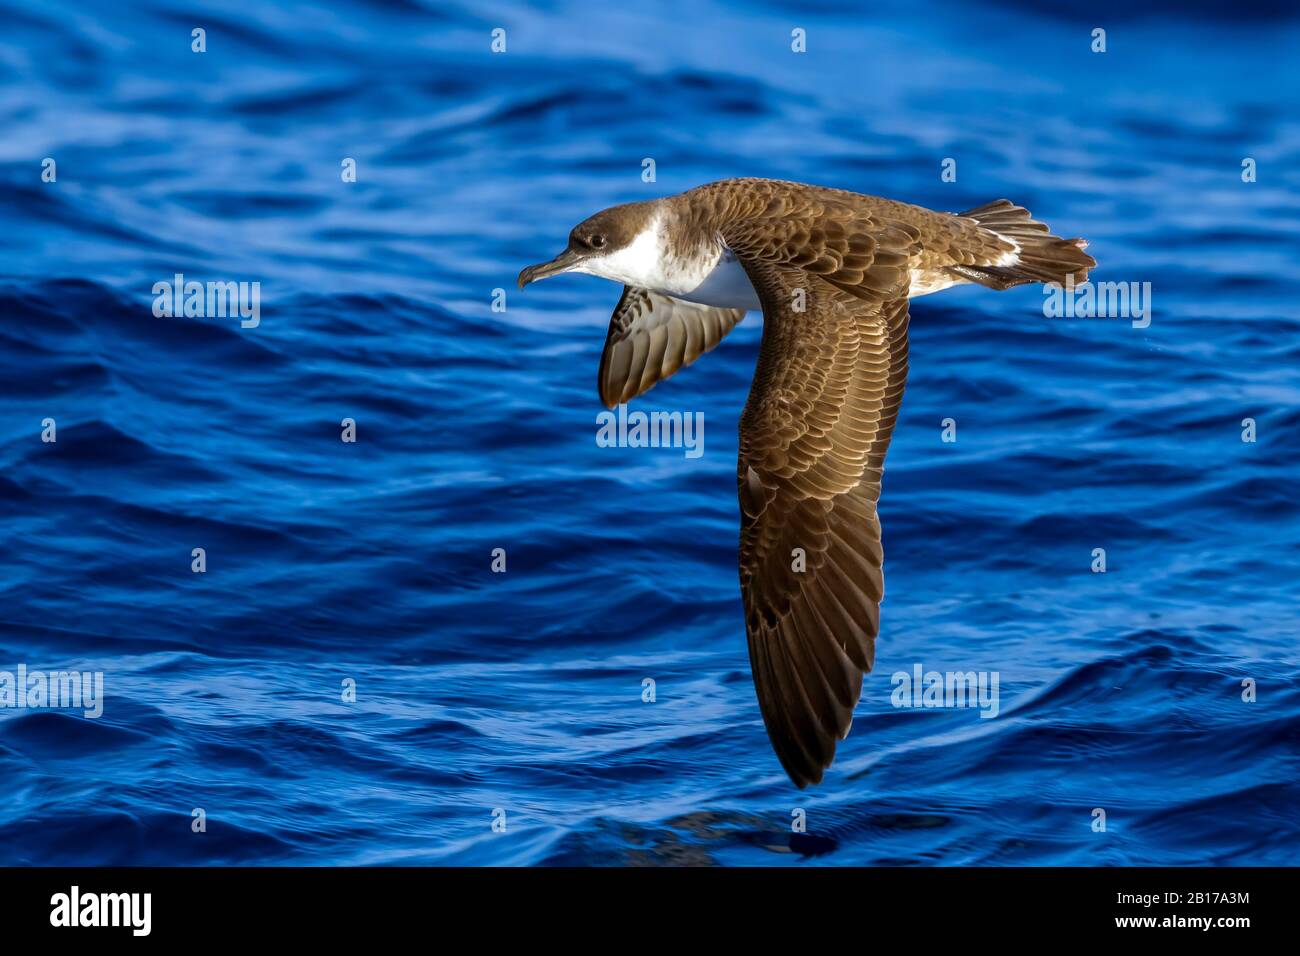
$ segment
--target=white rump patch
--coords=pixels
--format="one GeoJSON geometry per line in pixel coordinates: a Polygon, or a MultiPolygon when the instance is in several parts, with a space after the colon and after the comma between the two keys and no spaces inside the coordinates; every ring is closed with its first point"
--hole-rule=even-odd
{"type": "Polygon", "coordinates": [[[1013,250],[1003,254],[995,264],[1001,267],[1011,266],[1017,264],[1020,260],[1020,254],[1022,247],[1018,241],[1010,237],[1000,235],[1000,237],[1014,246],[1013,250]]]}
{"type": "MultiPolygon", "coordinates": [[[[910,274],[909,298],[915,298],[943,290],[957,284],[963,284],[971,281],[953,275],[942,269],[937,270],[911,269],[910,274]]],[[[1004,253],[990,265],[1001,267],[1015,266],[1020,260],[1021,245],[1015,239],[998,234],[1000,238],[1012,244],[1014,248],[1010,251],[1004,253]]]]}
{"type": "Polygon", "coordinates": [[[909,287],[908,298],[914,298],[940,291],[958,283],[968,281],[957,277],[942,270],[912,269],[909,275],[909,287]]]}

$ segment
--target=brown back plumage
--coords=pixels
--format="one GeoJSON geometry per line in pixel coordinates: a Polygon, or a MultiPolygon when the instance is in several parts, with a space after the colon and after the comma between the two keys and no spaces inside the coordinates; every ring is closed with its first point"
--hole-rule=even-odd
{"type": "MultiPolygon", "coordinates": [[[[1006,199],[957,215],[845,191],[771,180],[747,179],[708,184],[664,201],[679,254],[725,245],[742,265],[759,297],[765,319],[759,360],[741,421],[737,478],[741,517],[739,572],[753,675],[762,717],[779,760],[797,786],[819,782],[850,726],[864,675],[873,665],[884,579],[878,507],[885,458],[898,414],[908,368],[908,295],[918,274],[929,288],[967,280],[1000,289],[1030,281],[1082,280],[1095,263],[1080,240],[1062,240],[1006,199]]],[[[693,305],[660,293],[627,287],[612,318],[599,374],[602,401],[611,406],[639,394],[713,347],[743,316],[743,310],[693,305]]]]}
{"type": "Polygon", "coordinates": [[[784,768],[798,786],[819,782],[850,726],[863,675],[873,666],[883,584],[880,530],[876,509],[884,460],[900,404],[907,371],[907,292],[911,263],[924,251],[922,227],[886,215],[894,210],[833,192],[772,191],[757,218],[742,217],[722,226],[723,238],[745,268],[762,302],[765,324],[757,371],[741,422],[738,486],[741,508],[740,577],[755,687],[769,736],[784,768]]]}

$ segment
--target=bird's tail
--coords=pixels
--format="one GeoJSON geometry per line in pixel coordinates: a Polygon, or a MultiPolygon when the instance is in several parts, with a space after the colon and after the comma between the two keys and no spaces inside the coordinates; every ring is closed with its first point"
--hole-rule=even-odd
{"type": "Polygon", "coordinates": [[[996,289],[1004,289],[1031,282],[1039,282],[1065,284],[1069,280],[1076,284],[1086,281],[1089,269],[1096,266],[1095,259],[1083,251],[1088,243],[1082,238],[1063,239],[1051,234],[1048,226],[1033,219],[1029,211],[1004,199],[959,214],[977,222],[983,227],[1017,244],[1019,248],[1015,261],[1004,265],[976,266],[953,266],[952,271],[971,281],[996,289]]]}

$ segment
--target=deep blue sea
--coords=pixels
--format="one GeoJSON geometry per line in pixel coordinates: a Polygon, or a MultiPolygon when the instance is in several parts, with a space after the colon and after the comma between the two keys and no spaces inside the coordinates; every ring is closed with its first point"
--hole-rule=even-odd
{"type": "Polygon", "coordinates": [[[1300,16],[1279,5],[1060,3],[742,3],[174,2],[4,2],[0,25],[0,670],[103,672],[103,715],[66,708],[0,708],[0,864],[1285,864],[1300,861],[1300,113],[1300,16]],[[616,286],[575,275],[516,290],[518,269],[556,254],[574,224],[601,208],[735,176],[768,176],[847,188],[956,211],[1008,196],[1064,235],[1088,237],[1097,281],[1150,283],[1151,320],[1045,318],[1041,289],[957,288],[913,303],[910,375],[880,501],[888,582],[875,672],[867,677],[853,730],[821,786],[799,792],[782,772],[764,733],[750,676],[737,576],[736,428],[756,359],[762,318],[754,313],[716,350],[632,406],[705,415],[704,449],[598,447],[596,371],[616,286]],[[923,668],[1000,674],[1001,712],[893,707],[891,674],[923,668]],[[260,282],[260,319],[155,317],[153,287],[180,272],[187,280],[260,282]]]}

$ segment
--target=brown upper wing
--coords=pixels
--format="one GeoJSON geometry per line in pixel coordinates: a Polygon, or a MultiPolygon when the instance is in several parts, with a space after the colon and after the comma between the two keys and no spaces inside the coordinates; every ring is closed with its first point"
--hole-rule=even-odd
{"type": "Polygon", "coordinates": [[[753,386],[741,421],[738,482],[741,511],[740,574],[752,668],[760,707],[773,747],[791,779],[801,787],[819,781],[850,726],[863,675],[872,667],[883,587],[880,530],[876,509],[884,460],[901,399],[907,370],[907,274],[903,266],[917,239],[906,229],[887,224],[831,221],[803,223],[811,239],[820,234],[819,247],[801,252],[777,237],[757,237],[742,227],[723,234],[750,275],[764,307],[764,333],[753,386]]]}
{"type": "Polygon", "coordinates": [[[744,316],[745,310],[714,308],[677,299],[641,288],[625,286],[623,294],[612,315],[600,366],[598,384],[601,400],[608,409],[641,394],[713,348],[744,316]]]}

